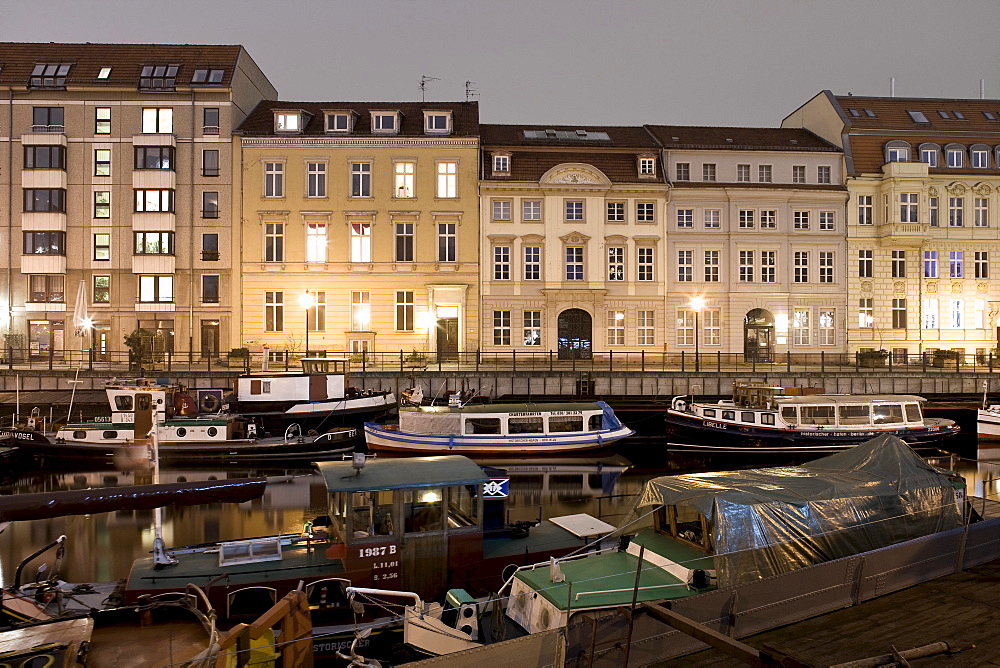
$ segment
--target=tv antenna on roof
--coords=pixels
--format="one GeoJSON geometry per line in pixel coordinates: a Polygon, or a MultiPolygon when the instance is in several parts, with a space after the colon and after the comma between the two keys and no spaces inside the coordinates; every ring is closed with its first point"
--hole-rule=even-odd
{"type": "Polygon", "coordinates": [[[419,86],[421,91],[422,101],[423,103],[425,100],[426,86],[428,82],[437,80],[441,80],[439,78],[431,77],[422,74],[419,86]]]}
{"type": "Polygon", "coordinates": [[[476,82],[469,81],[465,81],[465,92],[466,102],[470,102],[473,97],[478,96],[478,89],[472,86],[476,82]]]}

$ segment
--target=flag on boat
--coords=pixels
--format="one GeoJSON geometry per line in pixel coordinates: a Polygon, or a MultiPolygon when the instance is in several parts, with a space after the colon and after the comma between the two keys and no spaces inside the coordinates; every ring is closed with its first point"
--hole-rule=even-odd
{"type": "Polygon", "coordinates": [[[87,299],[85,281],[81,279],[79,286],[73,318],[75,330],[75,335],[81,337],[85,336],[90,326],[91,322],[87,315],[87,299]]]}

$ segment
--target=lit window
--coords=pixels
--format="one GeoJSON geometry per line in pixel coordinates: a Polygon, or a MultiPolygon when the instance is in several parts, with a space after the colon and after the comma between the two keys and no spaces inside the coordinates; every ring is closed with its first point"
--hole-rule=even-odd
{"type": "Polygon", "coordinates": [[[934,250],[924,251],[924,278],[938,278],[938,252],[934,250]]]}
{"type": "Polygon", "coordinates": [[[394,188],[393,195],[397,198],[414,198],[414,185],[415,163],[410,161],[399,161],[394,164],[394,188]]]}
{"type": "Polygon", "coordinates": [[[810,311],[803,309],[796,309],[793,313],[793,343],[796,345],[810,345],[810,311]]]}
{"type": "Polygon", "coordinates": [[[173,132],[173,108],[142,108],[142,132],[145,134],[169,134],[173,132]]]}
{"type": "Polygon", "coordinates": [[[952,299],[950,302],[950,326],[953,328],[964,328],[964,300],[960,299],[952,299]]]}
{"type": "Polygon", "coordinates": [[[174,191],[171,189],[135,189],[135,212],[173,212],[174,208],[174,191]]]}
{"type": "Polygon", "coordinates": [[[161,303],[173,301],[173,276],[139,275],[139,290],[138,301],[142,303],[161,303]]]}
{"type": "Polygon", "coordinates": [[[858,325],[859,328],[872,328],[874,319],[873,298],[859,298],[858,325]]]}
{"type": "Polygon", "coordinates": [[[936,329],[938,325],[939,310],[938,299],[934,298],[928,298],[923,300],[923,329],[936,329]]]}
{"type": "Polygon", "coordinates": [[[352,262],[371,262],[371,223],[351,223],[351,248],[350,257],[352,262]]]}
{"type": "Polygon", "coordinates": [[[608,281],[625,281],[625,248],[617,246],[608,247],[608,281]]]}
{"type": "Polygon", "coordinates": [[[301,116],[299,112],[275,112],[274,119],[274,128],[276,132],[299,132],[301,129],[301,116]]]}
{"type": "Polygon", "coordinates": [[[306,226],[306,258],[307,262],[317,262],[321,263],[327,261],[327,225],[324,223],[308,223],[306,226]]]}
{"type": "Polygon", "coordinates": [[[437,198],[457,198],[457,162],[439,162],[437,165],[437,198]]]}
{"type": "Polygon", "coordinates": [[[618,310],[609,310],[607,313],[607,345],[624,345],[625,341],[625,315],[624,311],[618,310]]]}
{"type": "Polygon", "coordinates": [[[949,278],[964,278],[964,251],[949,251],[949,278]]]}
{"type": "Polygon", "coordinates": [[[61,275],[29,275],[28,301],[34,303],[64,303],[65,299],[65,277],[61,275]]]}
{"type": "Polygon", "coordinates": [[[371,323],[371,311],[370,292],[366,290],[364,291],[352,291],[351,304],[352,302],[351,321],[351,331],[370,331],[371,323]]]}
{"type": "Polygon", "coordinates": [[[523,312],[523,342],[525,346],[541,346],[541,311],[533,310],[523,312]]]}

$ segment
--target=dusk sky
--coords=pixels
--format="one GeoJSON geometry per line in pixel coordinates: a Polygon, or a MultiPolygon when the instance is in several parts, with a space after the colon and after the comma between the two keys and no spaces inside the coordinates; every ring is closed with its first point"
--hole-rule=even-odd
{"type": "Polygon", "coordinates": [[[285,100],[420,100],[420,76],[438,77],[427,85],[427,100],[465,100],[465,81],[474,81],[483,122],[598,125],[665,124],[771,126],[822,89],[858,95],[888,95],[890,77],[896,77],[896,96],[978,98],[980,79],[986,79],[986,97],[1000,99],[1000,3],[996,0],[768,0],[764,1],[704,0],[698,2],[559,0],[371,0],[363,1],[159,0],[50,0],[44,4],[23,0],[0,0],[0,40],[11,41],[208,43],[244,45],[285,100]]]}

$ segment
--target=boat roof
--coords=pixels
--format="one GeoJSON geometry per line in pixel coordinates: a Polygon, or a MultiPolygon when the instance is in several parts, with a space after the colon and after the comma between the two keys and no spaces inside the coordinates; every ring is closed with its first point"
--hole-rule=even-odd
{"type": "Polygon", "coordinates": [[[315,465],[323,476],[329,492],[349,492],[369,490],[385,490],[485,483],[490,479],[477,464],[466,457],[458,455],[371,459],[357,475],[351,461],[320,462],[315,465]]]}
{"type": "Polygon", "coordinates": [[[926,398],[916,395],[882,394],[870,394],[866,395],[854,394],[831,395],[823,394],[815,395],[783,396],[774,397],[775,403],[813,404],[832,405],[852,405],[870,403],[884,403],[925,402],[926,398]]]}
{"type": "Polygon", "coordinates": [[[562,402],[558,403],[509,403],[469,404],[461,406],[436,405],[432,406],[406,406],[399,409],[401,411],[429,413],[484,413],[488,414],[505,413],[532,413],[566,411],[603,410],[603,406],[596,402],[562,402]]]}

